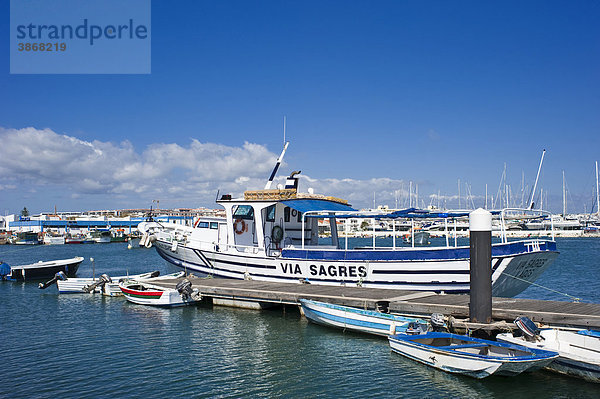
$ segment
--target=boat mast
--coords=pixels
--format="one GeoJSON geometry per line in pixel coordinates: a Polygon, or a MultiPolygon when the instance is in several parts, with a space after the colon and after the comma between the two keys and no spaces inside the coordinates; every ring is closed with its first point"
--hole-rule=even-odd
{"type": "Polygon", "coordinates": [[[595,164],[596,166],[596,182],[597,200],[597,213],[598,221],[600,221],[600,195],[598,179],[598,162],[597,160],[595,164]]]}
{"type": "Polygon", "coordinates": [[[562,173],[563,181],[563,219],[566,215],[566,197],[565,178],[565,173],[563,169],[562,173]]]}
{"type": "Polygon", "coordinates": [[[536,178],[532,192],[531,199],[530,198],[528,209],[532,210],[534,205],[534,198],[541,169],[546,150],[544,149],[542,153],[542,154],[536,178]]]}
{"type": "Polygon", "coordinates": [[[459,178],[457,183],[458,187],[458,208],[461,209],[461,199],[460,184],[460,180],[459,178]]]}
{"type": "Polygon", "coordinates": [[[289,142],[285,142],[284,148],[283,149],[279,157],[276,162],[276,164],[272,172],[268,181],[265,186],[264,190],[270,189],[272,183],[275,177],[279,167],[283,159],[285,153],[289,144],[289,142]]]}
{"type": "Polygon", "coordinates": [[[486,182],[485,187],[485,208],[487,211],[488,207],[488,186],[486,182]]]}

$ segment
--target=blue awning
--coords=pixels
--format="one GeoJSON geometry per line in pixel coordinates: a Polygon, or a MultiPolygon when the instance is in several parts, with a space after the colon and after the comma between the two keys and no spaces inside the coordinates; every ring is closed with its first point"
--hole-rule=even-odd
{"type": "Polygon", "coordinates": [[[343,204],[336,202],[318,199],[294,199],[292,200],[279,201],[283,204],[291,208],[303,213],[308,211],[339,212],[352,212],[357,211],[348,205],[343,204]]]}

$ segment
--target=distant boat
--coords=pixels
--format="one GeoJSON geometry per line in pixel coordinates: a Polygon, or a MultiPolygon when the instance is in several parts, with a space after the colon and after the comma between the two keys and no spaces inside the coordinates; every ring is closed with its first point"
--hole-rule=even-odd
{"type": "MultiPolygon", "coordinates": [[[[52,277],[58,272],[62,272],[69,276],[74,276],[84,258],[82,257],[75,257],[73,258],[60,260],[46,261],[41,261],[32,264],[15,266],[6,266],[0,277],[3,279],[14,280],[26,280],[47,278],[52,277]]],[[[2,266],[7,265],[5,262],[2,266]]]]}
{"type": "Polygon", "coordinates": [[[419,332],[427,332],[428,325],[427,321],[419,318],[405,317],[371,310],[367,310],[315,301],[302,299],[300,301],[303,312],[307,319],[315,323],[328,326],[384,336],[405,333],[409,328],[413,329],[421,327],[419,332]]]}
{"type": "Polygon", "coordinates": [[[417,230],[412,234],[408,234],[404,236],[403,237],[403,241],[408,244],[412,244],[414,240],[414,245],[417,246],[422,246],[429,245],[430,243],[430,233],[426,231],[421,230],[417,230]]]}
{"type": "Polygon", "coordinates": [[[166,307],[182,306],[195,304],[202,299],[197,290],[192,290],[190,280],[184,279],[178,283],[175,289],[162,287],[142,281],[128,280],[119,283],[119,287],[128,301],[137,304],[166,307]]]}
{"type": "Polygon", "coordinates": [[[65,239],[65,244],[83,244],[85,239],[85,235],[80,234],[72,235],[67,235],[65,239]]]}
{"type": "Polygon", "coordinates": [[[66,243],[66,239],[64,235],[53,233],[46,232],[43,239],[43,243],[47,245],[62,245],[66,243]]]}
{"type": "Polygon", "coordinates": [[[455,334],[436,332],[430,332],[422,335],[410,335],[402,334],[388,337],[390,346],[393,351],[418,362],[447,372],[465,375],[476,378],[484,378],[493,374],[509,376],[516,375],[529,370],[534,370],[545,366],[558,357],[557,353],[513,344],[484,340],[455,334]]]}
{"type": "Polygon", "coordinates": [[[110,243],[111,241],[112,236],[110,230],[90,230],[87,235],[86,237],[86,241],[92,241],[96,243],[110,243]]]}
{"type": "Polygon", "coordinates": [[[39,238],[39,234],[34,232],[18,232],[12,242],[12,244],[19,245],[37,245],[42,243],[39,238]]]}
{"type": "Polygon", "coordinates": [[[127,242],[129,238],[128,237],[126,233],[125,235],[124,229],[118,229],[111,233],[111,242],[127,242]]]}
{"type": "MultiPolygon", "coordinates": [[[[515,337],[512,333],[505,333],[497,335],[497,340],[514,344],[558,352],[559,357],[547,366],[549,370],[581,378],[593,382],[600,382],[600,332],[596,331],[553,328],[538,329],[535,325],[527,332],[515,337]]],[[[520,327],[517,319],[516,324],[520,327]]]]}

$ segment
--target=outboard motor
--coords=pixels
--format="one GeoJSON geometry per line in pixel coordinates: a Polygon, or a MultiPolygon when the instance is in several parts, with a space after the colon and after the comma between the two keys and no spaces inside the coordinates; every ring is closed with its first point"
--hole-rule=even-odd
{"type": "Polygon", "coordinates": [[[191,296],[193,292],[191,282],[187,279],[185,279],[179,282],[178,282],[175,288],[180,294],[184,300],[188,300],[191,296]]]}
{"type": "Polygon", "coordinates": [[[52,279],[44,283],[39,283],[38,288],[41,289],[45,289],[49,286],[55,283],[59,280],[63,281],[67,279],[67,277],[65,273],[61,271],[58,271],[52,279]]]}
{"type": "Polygon", "coordinates": [[[187,279],[185,279],[179,282],[178,282],[175,288],[180,294],[183,300],[187,301],[192,300],[199,300],[199,293],[197,289],[192,289],[192,283],[187,279]]]}
{"type": "Polygon", "coordinates": [[[446,331],[445,321],[444,319],[444,315],[440,313],[432,313],[430,318],[430,322],[434,332],[442,332],[446,331]]]}
{"type": "Polygon", "coordinates": [[[376,309],[376,311],[382,313],[389,313],[389,306],[390,302],[388,301],[378,301],[375,303],[376,309]]]}
{"type": "Polygon", "coordinates": [[[539,329],[533,321],[527,317],[523,316],[524,317],[518,317],[514,320],[514,324],[518,327],[525,339],[531,341],[535,341],[541,338],[539,329]]]}
{"type": "Polygon", "coordinates": [[[422,323],[418,322],[410,322],[406,330],[406,334],[410,335],[414,335],[423,334],[427,332],[428,328],[427,324],[422,323]]]}
{"type": "Polygon", "coordinates": [[[102,274],[97,281],[92,284],[84,286],[83,291],[87,293],[91,293],[95,291],[96,288],[102,288],[107,283],[112,283],[112,279],[106,274],[102,274]]]}

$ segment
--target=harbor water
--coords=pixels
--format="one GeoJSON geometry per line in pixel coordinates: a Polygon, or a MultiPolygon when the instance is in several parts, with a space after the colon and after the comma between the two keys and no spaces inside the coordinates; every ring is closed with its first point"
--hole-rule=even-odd
{"type": "MultiPolygon", "coordinates": [[[[130,398],[196,397],[238,398],[242,397],[287,398],[401,398],[405,397],[516,398],[525,397],[600,398],[600,386],[545,371],[524,374],[516,377],[492,377],[482,380],[452,375],[426,367],[391,352],[386,339],[351,333],[310,324],[293,308],[262,311],[206,306],[165,309],[129,304],[122,298],[108,298],[98,295],[58,295],[55,285],[40,291],[36,282],[0,282],[0,328],[2,371],[0,398],[51,398],[111,397],[130,398]]],[[[127,249],[127,243],[108,244],[41,246],[0,246],[0,259],[13,265],[78,256],[86,257],[78,272],[79,278],[93,275],[91,257],[95,258],[95,274],[123,275],[156,270],[167,273],[179,270],[164,262],[153,249],[127,249]]],[[[569,301],[567,294],[587,302],[600,303],[600,240],[583,238],[573,239],[559,238],[557,242],[561,253],[557,260],[536,283],[556,291],[530,286],[520,297],[569,301]]]]}

